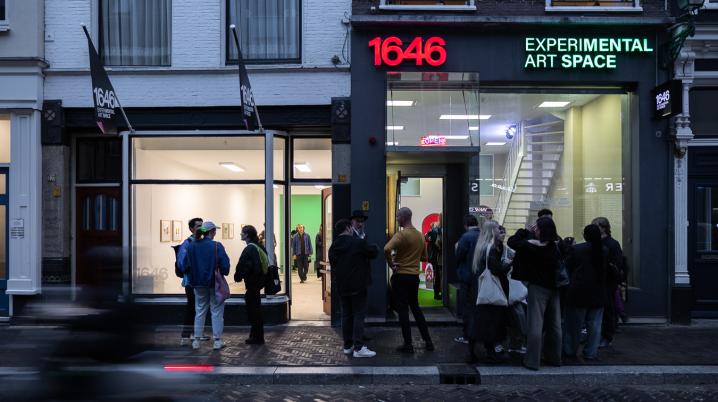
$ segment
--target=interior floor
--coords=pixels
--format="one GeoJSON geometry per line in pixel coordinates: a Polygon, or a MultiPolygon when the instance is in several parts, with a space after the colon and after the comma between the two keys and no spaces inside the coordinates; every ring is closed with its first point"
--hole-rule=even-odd
{"type": "Polygon", "coordinates": [[[317,276],[312,263],[307,274],[307,279],[305,283],[301,283],[297,271],[292,271],[291,277],[292,281],[292,293],[291,316],[292,320],[313,321],[328,321],[331,317],[323,312],[322,290],[322,281],[317,276]]]}

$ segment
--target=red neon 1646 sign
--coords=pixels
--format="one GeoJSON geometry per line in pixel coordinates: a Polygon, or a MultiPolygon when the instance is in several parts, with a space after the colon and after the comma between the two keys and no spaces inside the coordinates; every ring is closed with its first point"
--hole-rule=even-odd
{"type": "Polygon", "coordinates": [[[373,47],[374,51],[374,65],[379,66],[384,64],[390,66],[396,66],[400,64],[405,60],[414,60],[416,65],[423,65],[424,62],[432,66],[439,66],[445,63],[447,55],[444,47],[445,43],[444,39],[439,37],[430,37],[425,41],[420,37],[416,37],[410,42],[406,48],[403,48],[404,44],[402,40],[395,36],[391,36],[384,39],[377,37],[368,42],[369,47],[373,47]]]}

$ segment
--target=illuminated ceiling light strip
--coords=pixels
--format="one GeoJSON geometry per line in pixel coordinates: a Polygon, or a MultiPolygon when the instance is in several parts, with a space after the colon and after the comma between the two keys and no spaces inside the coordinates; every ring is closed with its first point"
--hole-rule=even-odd
{"type": "Polygon", "coordinates": [[[479,126],[469,126],[469,131],[479,131],[479,126]]]}
{"type": "Polygon", "coordinates": [[[397,131],[404,130],[405,126],[398,125],[396,126],[386,126],[387,131],[388,130],[392,130],[397,131]]]}
{"type": "Polygon", "coordinates": [[[386,104],[388,105],[386,106],[408,107],[414,106],[415,102],[410,100],[388,100],[386,104]]]}
{"type": "Polygon", "coordinates": [[[442,114],[444,115],[440,115],[440,120],[485,120],[490,119],[492,115],[462,115],[442,114]]]}
{"type": "Polygon", "coordinates": [[[328,186],[318,185],[314,185],[314,188],[321,190],[328,188],[328,186]]]}
{"type": "Polygon", "coordinates": [[[461,140],[465,140],[469,138],[469,136],[467,135],[449,135],[444,137],[447,139],[461,140]]]}
{"type": "Polygon", "coordinates": [[[299,162],[294,164],[294,168],[300,171],[301,172],[306,173],[311,172],[311,169],[308,163],[304,162],[299,162]]]}
{"type": "Polygon", "coordinates": [[[558,108],[567,106],[570,102],[566,101],[544,101],[537,107],[542,108],[558,108]]]}
{"type": "Polygon", "coordinates": [[[397,142],[392,142],[390,141],[385,143],[387,144],[385,145],[390,146],[397,146],[400,144],[397,142]]]}
{"type": "Polygon", "coordinates": [[[504,145],[507,143],[505,142],[488,142],[484,144],[487,146],[499,146],[504,145]]]}
{"type": "Polygon", "coordinates": [[[231,171],[236,172],[243,172],[246,170],[240,166],[237,165],[233,162],[220,162],[219,165],[231,171]]]}

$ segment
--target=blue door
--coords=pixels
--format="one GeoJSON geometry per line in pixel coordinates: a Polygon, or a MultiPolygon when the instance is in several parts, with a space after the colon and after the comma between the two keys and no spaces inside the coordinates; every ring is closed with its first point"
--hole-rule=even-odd
{"type": "Polygon", "coordinates": [[[9,314],[9,298],[6,294],[8,273],[8,199],[8,189],[9,185],[7,168],[0,168],[0,317],[7,317],[9,314]]]}

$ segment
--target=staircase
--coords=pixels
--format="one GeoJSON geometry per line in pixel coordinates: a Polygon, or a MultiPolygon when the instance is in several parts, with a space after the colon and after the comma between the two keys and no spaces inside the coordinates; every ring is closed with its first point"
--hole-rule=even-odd
{"type": "Polygon", "coordinates": [[[510,235],[520,228],[525,228],[527,224],[536,221],[538,210],[546,206],[545,202],[553,183],[554,177],[559,165],[564,148],[564,120],[551,115],[525,122],[521,125],[522,147],[522,156],[513,162],[519,166],[507,166],[507,171],[511,170],[518,173],[510,177],[510,187],[514,191],[505,191],[506,195],[503,200],[499,199],[499,206],[505,208],[500,221],[510,235]]]}

